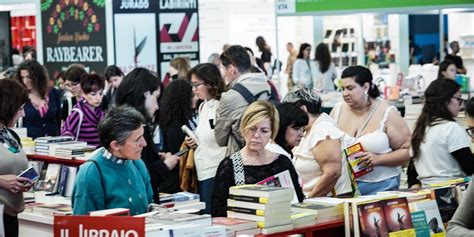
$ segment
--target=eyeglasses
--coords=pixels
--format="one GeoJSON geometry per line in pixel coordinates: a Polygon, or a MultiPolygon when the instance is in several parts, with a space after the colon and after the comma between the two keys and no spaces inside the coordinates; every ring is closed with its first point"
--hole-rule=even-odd
{"type": "Polygon", "coordinates": [[[69,89],[73,87],[77,87],[75,86],[79,85],[79,82],[75,82],[69,83],[66,82],[64,85],[65,88],[69,89]]]}
{"type": "Polygon", "coordinates": [[[466,130],[467,134],[471,137],[474,138],[474,127],[469,127],[471,128],[467,128],[466,130]]]}
{"type": "Polygon", "coordinates": [[[201,83],[192,83],[192,87],[195,88],[199,87],[199,86],[207,83],[203,82],[201,83]]]}
{"type": "Polygon", "coordinates": [[[458,100],[460,106],[461,105],[462,105],[464,99],[461,97],[453,97],[455,96],[451,97],[457,100],[458,100]]]}

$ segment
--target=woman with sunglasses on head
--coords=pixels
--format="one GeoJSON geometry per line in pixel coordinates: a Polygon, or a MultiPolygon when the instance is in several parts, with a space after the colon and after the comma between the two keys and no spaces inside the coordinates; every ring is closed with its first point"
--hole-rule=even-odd
{"type": "MultiPolygon", "coordinates": [[[[466,132],[455,120],[462,107],[462,101],[460,87],[457,83],[452,80],[446,80],[441,78],[432,82],[425,91],[425,103],[423,107],[422,112],[416,123],[411,142],[413,153],[413,162],[418,174],[417,178],[421,183],[424,186],[474,174],[474,161],[470,147],[470,137],[466,132]]],[[[413,175],[409,175],[413,180],[413,175]]]]}

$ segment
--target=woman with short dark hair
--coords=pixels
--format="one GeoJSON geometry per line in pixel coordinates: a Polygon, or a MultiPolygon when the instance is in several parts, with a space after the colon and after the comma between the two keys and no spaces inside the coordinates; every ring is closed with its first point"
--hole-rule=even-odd
{"type": "Polygon", "coordinates": [[[110,65],[105,69],[104,74],[105,78],[108,83],[108,87],[105,95],[104,96],[101,106],[101,108],[105,111],[110,107],[114,106],[115,105],[115,101],[116,91],[123,79],[124,75],[124,74],[120,69],[120,68],[115,65],[110,65]]]}
{"type": "Polygon", "coordinates": [[[129,106],[121,106],[109,111],[100,123],[98,128],[100,141],[102,147],[93,152],[87,162],[80,167],[75,182],[71,201],[74,215],[86,215],[91,211],[115,208],[129,208],[132,215],[142,214],[148,211],[148,204],[153,203],[153,192],[149,176],[144,162],[140,158],[143,149],[147,144],[144,138],[144,130],[143,126],[145,121],[144,117],[137,111],[129,106]]]}
{"type": "Polygon", "coordinates": [[[45,68],[35,60],[25,60],[19,65],[16,73],[15,74],[15,79],[25,86],[28,90],[30,99],[25,106],[25,116],[23,119],[23,126],[27,128],[27,136],[34,138],[45,136],[56,136],[60,134],[61,112],[61,97],[59,92],[57,89],[49,87],[49,81],[47,72],[45,68]]]}
{"type": "Polygon", "coordinates": [[[103,92],[105,85],[105,81],[103,77],[97,74],[89,74],[87,77],[81,80],[81,86],[83,95],[82,100],[75,105],[71,113],[67,118],[63,126],[61,134],[65,136],[70,136],[75,137],[76,140],[85,142],[89,145],[97,147],[99,144],[99,139],[97,129],[97,127],[104,115],[103,111],[100,107],[103,96],[103,92]]]}
{"type": "Polygon", "coordinates": [[[3,224],[5,232],[5,236],[12,237],[17,237],[19,228],[17,214],[24,210],[23,192],[30,189],[31,184],[26,184],[31,180],[16,176],[28,168],[28,161],[24,151],[21,147],[20,139],[16,133],[8,128],[14,126],[18,119],[24,115],[24,107],[28,100],[28,91],[19,82],[8,79],[4,79],[0,81],[0,174],[0,203],[4,204],[3,217],[3,224]]]}

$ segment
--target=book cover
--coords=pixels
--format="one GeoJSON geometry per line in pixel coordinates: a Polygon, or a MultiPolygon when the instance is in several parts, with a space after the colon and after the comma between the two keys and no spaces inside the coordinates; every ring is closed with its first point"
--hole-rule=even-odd
{"type": "Polygon", "coordinates": [[[456,192],[455,187],[450,186],[448,187],[437,188],[433,190],[432,191],[432,198],[434,201],[435,199],[438,206],[441,216],[443,222],[447,222],[450,221],[456,210],[458,206],[458,203],[456,197],[456,192]]]}
{"type": "Polygon", "coordinates": [[[128,208],[111,208],[113,209],[108,209],[96,211],[93,211],[89,212],[89,215],[92,216],[130,216],[130,212],[128,208]]]}
{"type": "Polygon", "coordinates": [[[59,181],[58,189],[57,190],[58,194],[62,195],[63,196],[65,195],[67,183],[68,175],[69,171],[69,167],[64,165],[61,168],[60,176],[59,181]]]}
{"type": "Polygon", "coordinates": [[[426,221],[428,222],[429,231],[431,236],[444,233],[445,231],[442,219],[437,204],[436,200],[425,200],[421,201],[415,202],[409,204],[410,208],[411,211],[414,212],[419,211],[423,211],[426,217],[426,221]]]}
{"type": "Polygon", "coordinates": [[[280,187],[289,188],[293,190],[293,198],[292,203],[298,203],[299,201],[295,190],[294,187],[291,176],[288,170],[286,170],[274,175],[269,177],[255,184],[263,185],[271,187],[280,187]]]}
{"type": "Polygon", "coordinates": [[[236,207],[244,207],[254,209],[264,210],[271,209],[282,208],[287,207],[291,204],[290,203],[286,201],[282,202],[266,204],[261,203],[251,202],[239,201],[231,199],[227,199],[227,206],[236,207]]]}
{"type": "Polygon", "coordinates": [[[66,197],[68,197],[72,196],[72,194],[76,177],[77,173],[77,167],[68,166],[68,176],[65,190],[63,195],[66,197]]]}
{"type": "Polygon", "coordinates": [[[360,143],[357,143],[345,149],[346,158],[352,169],[354,174],[354,178],[357,178],[372,171],[374,169],[371,167],[365,166],[361,166],[360,162],[361,162],[362,153],[365,151],[360,143]]]}
{"type": "Polygon", "coordinates": [[[401,198],[397,198],[386,200],[381,201],[384,208],[385,219],[387,224],[388,232],[394,232],[402,230],[412,229],[413,225],[408,204],[407,199],[403,197],[399,197],[401,198]]]}
{"type": "Polygon", "coordinates": [[[338,212],[338,207],[330,205],[317,204],[313,203],[296,203],[291,205],[292,211],[299,212],[305,212],[317,214],[321,214],[333,212],[335,214],[339,213],[338,212]]]}
{"type": "Polygon", "coordinates": [[[416,233],[416,237],[430,237],[430,231],[429,229],[427,220],[424,211],[418,211],[411,213],[412,220],[416,233]]]}
{"type": "Polygon", "coordinates": [[[61,165],[59,164],[51,164],[53,163],[49,164],[48,165],[46,172],[45,179],[43,183],[43,187],[42,190],[49,192],[56,192],[57,190],[60,173],[61,169],[61,165]]]}
{"type": "Polygon", "coordinates": [[[379,236],[388,236],[388,232],[387,225],[383,208],[382,204],[379,200],[375,202],[366,203],[357,205],[357,209],[360,223],[360,227],[362,236],[378,237],[379,236]]]}

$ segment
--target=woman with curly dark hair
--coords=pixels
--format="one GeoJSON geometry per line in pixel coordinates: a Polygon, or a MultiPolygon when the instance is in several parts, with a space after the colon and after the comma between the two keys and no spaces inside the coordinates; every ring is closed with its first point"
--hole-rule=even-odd
{"type": "Polygon", "coordinates": [[[49,81],[46,69],[35,60],[26,60],[19,65],[14,78],[27,88],[29,93],[29,100],[25,106],[25,116],[23,119],[23,126],[27,128],[27,136],[34,138],[45,136],[55,136],[59,135],[61,118],[61,97],[59,92],[57,89],[49,87],[49,81]]]}
{"type": "MultiPolygon", "coordinates": [[[[173,154],[178,152],[184,140],[185,136],[181,129],[182,125],[187,125],[192,130],[196,129],[196,124],[193,119],[194,108],[193,103],[194,97],[191,83],[187,80],[174,80],[165,88],[161,102],[159,125],[162,133],[163,143],[163,151],[173,154]]],[[[159,190],[166,193],[175,193],[181,191],[179,185],[179,166],[176,166],[170,170],[172,174],[167,177],[168,187],[164,189],[159,190]]]]}

